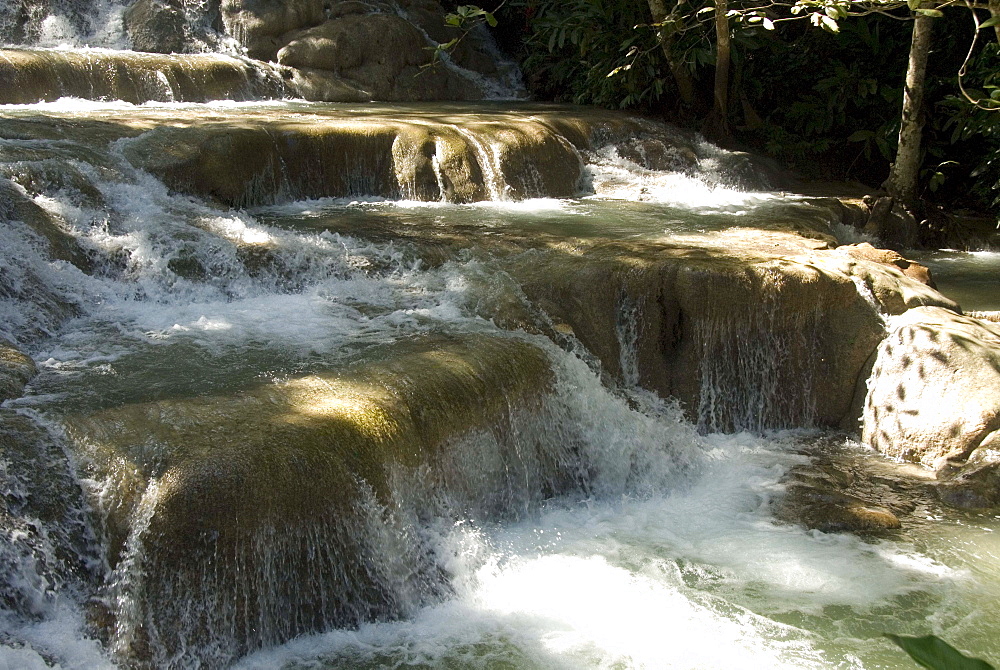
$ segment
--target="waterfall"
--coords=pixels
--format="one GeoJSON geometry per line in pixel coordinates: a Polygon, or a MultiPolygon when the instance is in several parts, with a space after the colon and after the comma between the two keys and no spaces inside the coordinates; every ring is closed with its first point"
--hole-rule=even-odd
{"type": "Polygon", "coordinates": [[[26,2],[19,0],[4,0],[0,5],[0,41],[9,44],[27,44],[48,47],[70,46],[79,47],[88,45],[112,48],[127,48],[122,25],[122,15],[128,3],[117,0],[99,0],[95,2],[72,0],[53,2],[49,0],[38,0],[26,2]]]}
{"type": "MultiPolygon", "coordinates": [[[[818,442],[840,442],[866,361],[884,334],[884,315],[903,302],[899,276],[835,251],[839,209],[828,202],[764,190],[781,182],[760,160],[714,147],[695,135],[619,113],[535,103],[327,103],[288,99],[290,69],[224,54],[144,54],[119,49],[123,3],[0,4],[3,33],[19,45],[0,52],[5,101],[0,107],[0,465],[0,663],[16,667],[540,667],[892,667],[884,630],[919,632],[929,620],[970,646],[997,634],[993,613],[1000,580],[966,548],[989,541],[997,524],[987,518],[960,522],[954,543],[937,532],[867,539],[812,530],[776,518],[789,470],[807,466],[818,442]],[[34,377],[8,365],[7,353],[38,368],[34,377]]],[[[184,2],[188,33],[210,34],[212,3],[184,2]]],[[[946,301],[908,285],[907,301],[946,301]]],[[[924,500],[921,515],[945,514],[924,500]]]]}

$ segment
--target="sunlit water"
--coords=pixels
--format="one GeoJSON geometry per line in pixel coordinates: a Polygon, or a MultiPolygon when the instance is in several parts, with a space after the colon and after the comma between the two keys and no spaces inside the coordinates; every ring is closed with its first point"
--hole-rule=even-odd
{"type": "Polygon", "coordinates": [[[955,251],[937,251],[919,254],[915,257],[929,267],[939,290],[959,303],[965,310],[976,311],[1000,311],[1000,251],[986,251],[963,252],[955,251]]]}
{"type": "MultiPolygon", "coordinates": [[[[503,333],[491,318],[491,305],[519,298],[516,282],[502,270],[503,240],[665,240],[738,226],[767,227],[788,217],[822,218],[808,202],[767,192],[740,190],[709,169],[699,176],[641,170],[610,153],[593,159],[588,188],[575,198],[457,205],[368,199],[308,201],[248,211],[222,211],[170,192],[150,176],[132,172],[114,178],[92,166],[82,166],[114,213],[94,209],[68,189],[35,200],[65,218],[74,236],[107,263],[88,275],[65,262],[48,262],[28,230],[14,225],[0,260],[11,284],[25,293],[0,299],[0,333],[17,340],[42,331],[30,351],[42,370],[24,398],[4,404],[57,426],[66,414],[132,402],[220,393],[387,355],[393,346],[440,334],[493,333],[532,339],[546,350],[559,374],[558,398],[581,423],[595,473],[587,488],[557,497],[506,520],[436,516],[419,532],[432,539],[449,594],[422,603],[408,617],[307,636],[238,661],[240,668],[566,668],[909,668],[913,665],[882,633],[935,634],[989,661],[1000,663],[1000,626],[994,614],[1000,598],[1000,542],[996,517],[933,510],[882,540],[819,532],[777,521],[771,512],[788,468],[808,461],[801,448],[820,436],[814,433],[699,435],[677,409],[636,389],[605,389],[578,344],[552,345],[539,336],[503,333]],[[58,326],[30,304],[32,276],[78,309],[78,316],[58,326]]],[[[0,618],[0,668],[114,667],[99,643],[87,636],[80,597],[67,593],[41,604],[33,620],[6,611],[0,618]]]]}

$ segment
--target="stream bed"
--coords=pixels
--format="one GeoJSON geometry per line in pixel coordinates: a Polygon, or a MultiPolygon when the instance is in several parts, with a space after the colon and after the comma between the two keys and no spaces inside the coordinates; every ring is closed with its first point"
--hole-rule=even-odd
{"type": "MultiPolygon", "coordinates": [[[[228,207],[177,191],[124,161],[119,137],[99,151],[72,133],[105,121],[185,125],[196,117],[335,115],[343,110],[310,103],[128,106],[69,101],[0,111],[21,130],[35,123],[59,129],[61,137],[6,134],[6,174],[87,253],[89,266],[49,257],[39,234],[12,214],[2,230],[0,333],[25,348],[40,370],[22,397],[5,401],[0,411],[31,421],[65,455],[78,490],[65,515],[8,524],[0,618],[0,665],[21,668],[134,667],[150,657],[160,667],[514,669],[649,668],[914,668],[884,634],[935,635],[994,664],[999,664],[1000,518],[920,503],[898,531],[867,537],[810,530],[775,517],[787,470],[808,463],[811,444],[829,439],[867,459],[869,451],[841,433],[810,429],[727,434],[699,432],[691,412],[640,387],[630,348],[642,318],[623,304],[617,328],[621,374],[612,380],[571,331],[529,301],[506,263],[556,249],[572,264],[588,242],[698,244],[734,229],[801,230],[851,243],[853,236],[813,200],[756,187],[743,158],[694,139],[698,165],[685,171],[648,169],[618,155],[611,145],[588,156],[577,195],[470,203],[426,202],[365,194],[228,207]],[[169,462],[170,418],[218,410],[218,434],[258,420],[223,417],[235,397],[256,400],[309,378],[373,386],[390,373],[411,394],[400,365],[425,365],[443,350],[491,359],[527,347],[551,368],[535,408],[501,396],[502,430],[470,430],[448,444],[443,482],[429,465],[393,473],[385,488],[354,500],[364,522],[362,568],[393,588],[351,610],[344,587],[270,566],[271,587],[312,591],[347,602],[343,625],[304,624],[289,636],[277,621],[212,620],[215,593],[168,592],[170,602],[149,600],[145,570],[155,563],[142,549],[169,462]],[[153,630],[143,613],[169,607],[185,613],[183,622],[209,621],[210,640],[194,634],[171,647],[172,631],[153,630]],[[149,455],[150,483],[134,485],[124,456],[104,467],[101,437],[149,455]],[[59,531],[71,516],[83,529],[73,543],[87,568],[68,570],[59,531]],[[114,528],[116,503],[137,499],[125,530],[114,528]],[[239,625],[247,627],[245,647],[228,642],[239,625]]],[[[928,256],[943,291],[968,309],[996,310],[995,253],[951,255],[928,256]]],[[[10,510],[32,498],[31,477],[6,453],[3,473],[10,510]]],[[[448,113],[479,124],[496,108],[469,106],[448,113]]],[[[335,550],[321,537],[309,537],[316,554],[335,550]]],[[[211,430],[193,451],[213,449],[211,430]]]]}

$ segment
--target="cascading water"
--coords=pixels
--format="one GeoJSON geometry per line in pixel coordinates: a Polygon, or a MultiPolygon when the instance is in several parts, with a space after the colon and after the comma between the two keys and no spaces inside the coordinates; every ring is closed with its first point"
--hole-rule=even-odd
{"type": "Polygon", "coordinates": [[[28,44],[45,47],[79,47],[91,45],[112,48],[127,48],[122,27],[122,15],[127,4],[113,0],[86,1],[76,0],[26,2],[22,0],[4,0],[0,5],[0,41],[9,44],[28,44]]]}
{"type": "MultiPolygon", "coordinates": [[[[870,278],[852,274],[818,301],[809,291],[827,268],[817,258],[788,271],[801,246],[783,231],[806,230],[818,248],[832,240],[837,221],[821,202],[763,191],[770,178],[750,160],[653,123],[596,111],[538,105],[329,105],[296,101],[135,104],[63,100],[0,107],[0,340],[30,354],[40,374],[0,407],[0,518],[7,542],[0,552],[0,662],[15,667],[828,668],[909,667],[881,633],[935,633],[996,662],[994,607],[1000,592],[994,517],[948,513],[927,502],[902,533],[876,539],[808,530],[775,517],[789,469],[808,463],[811,444],[847,438],[803,426],[835,426],[850,399],[830,395],[831,364],[842,320],[876,343],[884,321],[870,278]]],[[[114,13],[110,4],[52,13],[93,34],[114,13]]]]}

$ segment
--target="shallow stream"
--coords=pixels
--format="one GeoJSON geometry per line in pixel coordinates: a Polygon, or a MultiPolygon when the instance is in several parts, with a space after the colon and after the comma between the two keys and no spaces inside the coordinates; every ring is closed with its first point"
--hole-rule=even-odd
{"type": "MultiPolygon", "coordinates": [[[[114,477],[89,468],[87,444],[72,442],[81,421],[139,403],[205,403],[319,374],[393,363],[401,353],[487,338],[525,342],[542,351],[554,371],[553,391],[539,415],[511,425],[538,451],[496,466],[492,436],[469,434],[453,446],[454,471],[465,477],[463,485],[440,486],[419,467],[392,482],[395,508],[374,513],[365,539],[379,550],[364,559],[402,584],[390,610],[353,626],[304,635],[232,660],[223,639],[158,657],[177,667],[231,664],[239,668],[524,668],[915,668],[882,634],[934,634],[995,664],[1000,663],[1000,517],[948,511],[925,502],[890,536],[864,538],[813,531],[778,520],[772,512],[788,468],[808,462],[810,444],[832,438],[864,457],[867,451],[844,436],[802,430],[755,435],[700,434],[680,408],[630,383],[629,332],[640,326],[622,309],[622,382],[602,381],[600,366],[573,336],[525,298],[504,259],[527,258],[538,248],[572,249],[588,240],[693,242],[732,228],[801,227],[854,240],[808,198],[748,188],[740,157],[699,142],[697,169],[675,172],[644,169],[609,150],[589,158],[578,196],[460,204],[359,197],[299,200],[237,211],[172,191],[152,176],[127,165],[113,142],[103,153],[77,146],[72,131],[82,121],[134,119],[183,124],[196,117],[343,113],[340,108],[301,103],[130,106],[66,101],[49,105],[0,107],[0,116],[24,124],[60,116],[64,137],[6,137],[7,176],[36,188],[35,205],[65,221],[68,233],[89,255],[91,271],[47,256],[38,234],[12,216],[3,231],[0,333],[26,348],[41,370],[24,395],[1,406],[45,427],[70,456],[88,513],[99,509],[114,477]],[[574,481],[556,486],[546,479],[544,460],[575,463],[574,481]],[[413,576],[415,556],[432,558],[433,574],[413,576]]],[[[43,540],[20,552],[22,527],[11,527],[3,574],[9,582],[0,617],[0,667],[99,668],[124,664],[112,650],[143,624],[100,641],[94,626],[94,594],[129,624],[127,606],[159,608],[128,585],[144,558],[127,544],[111,590],[46,570],[58,561],[43,540]]],[[[941,289],[970,309],[998,309],[989,255],[934,256],[941,289]]],[[[85,552],[99,583],[111,569],[96,511],[85,552]]],[[[197,619],[212,602],[204,593],[175,595],[197,619]]],[[[23,498],[23,481],[5,460],[8,500],[23,498]]],[[[489,117],[491,107],[452,107],[449,115],[489,117]]],[[[129,538],[143,535],[141,505],[129,538]]],[[[57,522],[38,522],[38,534],[54,533],[57,522]]]]}

